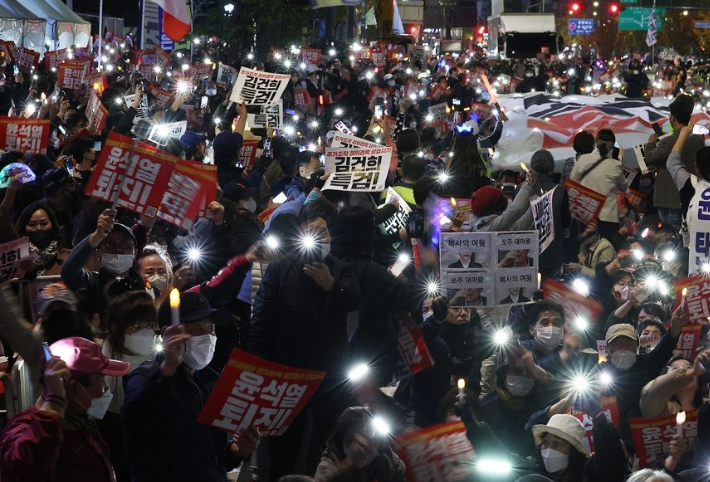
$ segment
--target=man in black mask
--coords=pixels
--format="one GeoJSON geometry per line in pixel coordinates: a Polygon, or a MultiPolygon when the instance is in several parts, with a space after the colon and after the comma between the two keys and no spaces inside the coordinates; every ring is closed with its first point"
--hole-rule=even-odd
{"type": "Polygon", "coordinates": [[[70,145],[70,150],[73,160],[75,177],[80,177],[82,189],[87,185],[97,157],[95,149],[95,143],[93,139],[86,137],[74,138],[70,145]]]}

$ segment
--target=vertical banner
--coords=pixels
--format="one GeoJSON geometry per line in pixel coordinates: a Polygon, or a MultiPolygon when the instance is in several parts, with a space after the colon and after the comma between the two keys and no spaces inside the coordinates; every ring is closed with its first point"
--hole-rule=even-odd
{"type": "Polygon", "coordinates": [[[442,482],[471,480],[471,473],[475,456],[475,451],[466,436],[466,430],[463,422],[451,422],[409,432],[396,438],[395,450],[406,466],[406,480],[410,482],[442,482]]]}
{"type": "Polygon", "coordinates": [[[14,150],[21,151],[27,154],[45,154],[47,149],[50,127],[50,121],[47,119],[27,119],[19,117],[10,117],[0,116],[0,145],[5,151],[14,150]]]}
{"type": "Polygon", "coordinates": [[[242,67],[239,72],[230,100],[240,104],[253,105],[272,105],[278,103],[290,79],[290,75],[286,74],[280,74],[268,73],[242,67]]]}
{"type": "Polygon", "coordinates": [[[225,88],[229,85],[234,85],[237,75],[236,69],[230,66],[224,64],[220,62],[218,66],[217,74],[216,83],[218,87],[225,88]]]}
{"type": "Polygon", "coordinates": [[[556,187],[536,199],[530,201],[534,220],[534,225],[539,237],[539,247],[541,253],[550,246],[555,237],[554,220],[552,202],[553,195],[556,187]]]}
{"type": "Polygon", "coordinates": [[[416,374],[434,365],[434,361],[426,345],[424,338],[418,325],[409,313],[403,313],[394,317],[398,325],[397,340],[397,346],[399,351],[401,364],[401,368],[395,371],[395,379],[401,379],[416,374]]]}
{"type": "Polygon", "coordinates": [[[29,243],[28,238],[24,237],[6,243],[0,244],[0,284],[18,276],[19,264],[22,259],[29,258],[29,243]]]}
{"type": "MultiPolygon", "coordinates": [[[[676,414],[666,416],[648,419],[634,418],[629,419],[634,449],[641,467],[647,467],[668,453],[671,438],[679,432],[676,422],[676,414]]],[[[693,450],[697,437],[697,426],[698,410],[686,411],[686,420],[680,431],[689,444],[689,450],[693,450]]]]}
{"type": "Polygon", "coordinates": [[[91,132],[101,132],[105,126],[108,116],[108,111],[100,100],[96,91],[92,89],[90,96],[85,109],[85,114],[88,119],[88,124],[87,129],[91,132]]]}
{"type": "Polygon", "coordinates": [[[240,150],[240,161],[244,170],[248,172],[253,164],[255,163],[258,147],[258,140],[252,139],[244,139],[242,146],[240,150]]]}
{"type": "Polygon", "coordinates": [[[253,427],[258,428],[261,436],[278,436],[283,434],[312,397],[325,377],[325,373],[285,366],[268,361],[238,349],[234,349],[216,384],[198,417],[198,422],[231,433],[247,430],[253,427]]]}
{"type": "Polygon", "coordinates": [[[606,196],[590,189],[571,179],[564,180],[563,187],[567,190],[569,201],[569,208],[571,217],[585,225],[595,222],[598,218],[600,212],[606,200],[606,196]]]}
{"type": "Polygon", "coordinates": [[[392,152],[392,148],[377,148],[353,149],[325,149],[325,172],[330,174],[322,190],[336,190],[356,192],[378,192],[384,190],[392,152]]]}

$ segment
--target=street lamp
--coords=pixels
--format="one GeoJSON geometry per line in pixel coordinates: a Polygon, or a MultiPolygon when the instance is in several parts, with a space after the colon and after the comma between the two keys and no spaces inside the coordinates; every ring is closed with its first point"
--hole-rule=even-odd
{"type": "Polygon", "coordinates": [[[234,10],[235,6],[231,3],[228,3],[224,5],[224,10],[226,15],[231,15],[234,10]]]}

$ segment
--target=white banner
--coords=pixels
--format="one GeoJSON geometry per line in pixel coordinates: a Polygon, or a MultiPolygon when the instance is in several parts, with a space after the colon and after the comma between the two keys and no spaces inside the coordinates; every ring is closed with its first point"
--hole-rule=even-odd
{"type": "Polygon", "coordinates": [[[283,124],[283,103],[282,99],[279,99],[278,103],[268,106],[265,105],[261,107],[261,112],[258,114],[247,114],[247,123],[252,128],[265,128],[270,127],[277,128],[281,128],[283,124]]]}
{"type": "Polygon", "coordinates": [[[384,222],[378,226],[386,236],[397,233],[406,228],[411,211],[410,207],[407,203],[392,187],[388,187],[387,190],[385,205],[389,205],[395,198],[398,199],[398,208],[396,212],[384,222]]]}
{"type": "Polygon", "coordinates": [[[540,252],[544,252],[548,248],[555,237],[553,210],[552,199],[556,187],[536,199],[530,201],[534,219],[534,226],[538,233],[540,252]]]}
{"type": "Polygon", "coordinates": [[[272,105],[277,104],[290,80],[290,75],[286,74],[282,74],[268,73],[242,67],[237,78],[235,87],[230,98],[231,101],[248,105],[272,105]]]}
{"type": "Polygon", "coordinates": [[[329,148],[325,150],[325,172],[330,174],[323,189],[360,192],[378,192],[384,190],[392,153],[392,148],[379,147],[364,149],[333,149],[329,148]]]}
{"type": "Polygon", "coordinates": [[[379,144],[368,141],[346,133],[336,132],[333,138],[331,145],[332,148],[349,148],[353,149],[370,148],[379,148],[383,147],[379,144]]]}

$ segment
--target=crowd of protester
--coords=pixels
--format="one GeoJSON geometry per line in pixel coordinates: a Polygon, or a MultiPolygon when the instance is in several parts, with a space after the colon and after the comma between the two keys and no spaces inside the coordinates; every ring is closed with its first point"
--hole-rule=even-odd
{"type": "MultiPolygon", "coordinates": [[[[124,39],[114,41],[102,67],[108,83],[100,98],[110,115],[102,131],[90,131],[84,109],[86,89],[60,89],[54,72],[42,67],[12,75],[13,63],[4,63],[5,83],[0,88],[0,115],[48,118],[52,124],[46,156],[4,151],[0,167],[24,162],[37,178],[25,184],[18,176],[0,191],[0,243],[27,236],[32,257],[23,260],[21,278],[0,288],[0,338],[9,362],[11,400],[0,441],[0,481],[222,481],[239,466],[241,481],[406,481],[404,462],[396,455],[396,435],[450,421],[462,421],[476,454],[455,480],[652,481],[710,480],[710,421],[707,325],[693,358],[672,356],[682,329],[690,323],[688,307],[676,304],[672,283],[694,273],[683,237],[710,178],[710,151],[692,130],[693,96],[680,93],[669,105],[671,136],[649,136],[646,161],[657,170],[627,182],[611,128],[579,133],[574,138],[575,157],[558,162],[545,150],[534,152],[529,171],[493,171],[488,158],[501,135],[507,117],[485,91],[466,82],[473,66],[462,58],[394,59],[384,68],[342,55],[325,55],[323,64],[284,65],[284,59],[229,58],[216,42],[203,38],[192,53],[172,53],[175,69],[208,61],[292,74],[283,98],[284,125],[258,129],[245,122],[254,108],[229,101],[233,85],[217,86],[216,72],[165,107],[154,106],[151,85],[176,90],[167,65],[148,78],[131,70],[131,49],[124,39]],[[449,290],[440,286],[436,226],[430,206],[437,199],[470,198],[470,213],[458,210],[450,229],[489,232],[534,230],[530,200],[553,189],[555,241],[538,258],[541,275],[571,287],[583,284],[603,310],[583,327],[539,289],[529,299],[517,294],[515,306],[487,306],[478,289],[449,290]],[[155,124],[186,120],[185,104],[200,114],[183,136],[158,147],[186,160],[216,164],[219,189],[206,217],[187,230],[92,199],[84,193],[109,132],[141,138],[135,119],[144,93],[149,99],[149,117],[155,124]],[[196,420],[234,347],[275,363],[327,373],[318,391],[282,436],[262,438],[254,428],[227,435],[196,420]],[[340,123],[364,139],[392,147],[399,161],[387,182],[403,199],[385,204],[385,194],[322,190],[327,179],[321,160],[340,123]],[[678,433],[652,467],[640,469],[631,438],[629,418],[649,418],[699,409],[695,445],[678,433]],[[434,365],[392,384],[400,363],[396,335],[402,313],[416,320],[434,365]],[[585,226],[571,217],[568,194],[559,185],[568,178],[606,196],[598,220],[585,226]],[[412,208],[406,227],[389,236],[381,227],[397,210],[400,201],[412,208]],[[48,276],[58,277],[36,295],[37,319],[33,319],[26,282],[48,276]],[[245,171],[238,155],[245,139],[259,140],[257,161],[245,171]],[[570,410],[582,410],[593,419],[594,452],[585,443],[585,428],[570,410]],[[619,425],[606,418],[599,398],[608,394],[617,397],[619,425]],[[487,457],[507,460],[513,471],[502,473],[475,464],[487,457]],[[180,323],[174,326],[168,296],[173,287],[181,292],[180,323]],[[445,101],[451,109],[442,125],[431,120],[427,108],[445,101]],[[392,428],[386,436],[371,429],[373,414],[386,414],[392,428]],[[648,196],[644,206],[633,206],[626,197],[630,186],[648,196]],[[367,364],[366,376],[349,380],[351,367],[367,364]],[[313,239],[317,255],[301,246],[304,235],[313,239]],[[295,93],[305,89],[311,102],[297,105],[295,93]],[[606,341],[606,359],[597,354],[597,339],[606,341]],[[392,267],[402,257],[410,261],[399,274],[392,267]],[[120,100],[137,93],[133,106],[120,100]],[[583,373],[586,389],[573,381],[583,373]]],[[[512,266],[528,266],[527,252],[502,260],[512,266]]],[[[495,79],[503,68],[475,61],[495,79]]]]}

